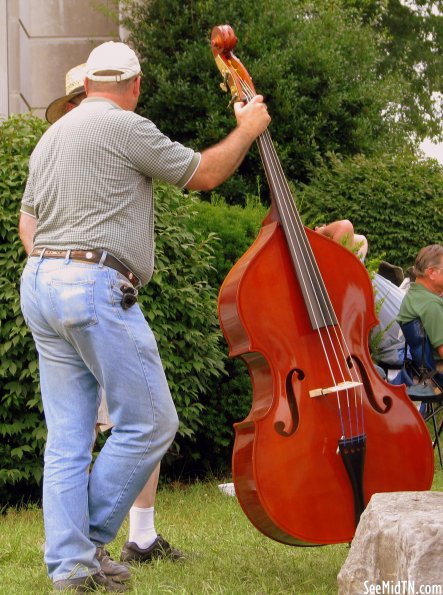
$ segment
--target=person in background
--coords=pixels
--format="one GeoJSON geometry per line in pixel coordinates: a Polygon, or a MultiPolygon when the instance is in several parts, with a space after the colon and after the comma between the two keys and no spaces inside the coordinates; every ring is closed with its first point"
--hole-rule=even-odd
{"type": "MultiPolygon", "coordinates": [[[[382,365],[383,369],[400,367],[404,357],[405,340],[396,318],[405,294],[402,289],[378,273],[374,273],[372,280],[376,300],[381,304],[378,312],[379,324],[371,330],[371,336],[377,343],[375,358],[382,365]]],[[[343,245],[355,253],[363,263],[367,255],[368,249],[367,238],[363,235],[355,234],[352,222],[348,220],[339,220],[328,224],[316,227],[315,231],[332,239],[343,245]]]]}
{"type": "MultiPolygon", "coordinates": [[[[120,557],[123,562],[149,562],[155,559],[166,557],[175,560],[184,559],[184,554],[179,550],[172,547],[162,536],[157,534],[155,527],[155,498],[159,480],[160,468],[159,464],[134,502],[129,512],[129,533],[128,540],[124,546],[120,557]]],[[[86,74],[86,64],[81,64],[71,69],[66,73],[65,82],[66,94],[52,102],[48,107],[45,115],[48,122],[53,124],[64,115],[79,105],[86,97],[84,82],[86,74]]],[[[105,392],[100,388],[100,402],[97,420],[97,430],[106,431],[112,428],[114,424],[109,417],[105,392]]],[[[103,548],[98,548],[98,555],[102,566],[108,562],[109,553],[103,548]]]]}
{"type": "Polygon", "coordinates": [[[417,255],[413,269],[413,274],[415,281],[411,283],[405,298],[402,303],[396,320],[401,324],[405,324],[417,318],[421,320],[425,332],[434,350],[438,369],[442,372],[443,347],[443,246],[439,244],[432,244],[421,249],[417,255]]]}
{"type": "Polygon", "coordinates": [[[326,224],[315,227],[315,231],[339,243],[355,253],[363,263],[365,259],[368,251],[368,243],[366,237],[363,235],[355,234],[354,228],[352,222],[348,220],[339,220],[326,224]]]}
{"type": "Polygon", "coordinates": [[[234,107],[237,125],[221,142],[199,153],[169,139],[150,121],[134,113],[140,95],[141,71],[137,56],[125,43],[107,42],[93,49],[86,63],[85,89],[87,96],[80,105],[55,122],[42,136],[30,158],[28,180],[22,201],[19,228],[20,237],[29,257],[21,278],[21,309],[37,346],[43,407],[48,431],[44,461],[43,506],[46,540],[45,559],[55,590],[69,589],[83,592],[101,587],[117,593],[127,590],[128,573],[119,569],[106,573],[97,556],[97,550],[113,540],[131,506],[174,439],[179,424],[154,337],[138,305],[137,292],[152,276],[154,260],[153,179],[194,190],[212,190],[235,172],[257,137],[267,129],[270,119],[262,96],[256,96],[246,104],[237,101],[234,107]],[[99,387],[105,389],[110,417],[115,425],[89,474],[97,415],[99,387]]]}
{"type": "Polygon", "coordinates": [[[81,64],[72,68],[66,73],[65,80],[65,95],[52,101],[48,106],[45,113],[45,118],[50,124],[54,123],[67,113],[79,105],[86,96],[84,85],[84,79],[86,75],[86,64],[81,64]]]}

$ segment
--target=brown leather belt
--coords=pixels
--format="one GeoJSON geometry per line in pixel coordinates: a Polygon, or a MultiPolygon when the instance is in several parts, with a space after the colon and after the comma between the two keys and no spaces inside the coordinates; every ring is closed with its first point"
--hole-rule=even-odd
{"type": "MultiPolygon", "coordinates": [[[[30,254],[30,256],[40,256],[44,251],[43,258],[68,258],[75,261],[90,263],[98,263],[101,261],[104,251],[99,249],[87,250],[55,250],[47,248],[34,248],[30,254]]],[[[116,270],[126,277],[136,288],[140,287],[141,283],[134,273],[129,269],[119,260],[107,252],[102,264],[116,270]]]]}

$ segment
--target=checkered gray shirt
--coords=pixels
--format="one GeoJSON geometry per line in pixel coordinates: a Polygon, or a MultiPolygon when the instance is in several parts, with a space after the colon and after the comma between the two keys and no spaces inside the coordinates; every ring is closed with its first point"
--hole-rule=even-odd
{"type": "Polygon", "coordinates": [[[64,116],[49,128],[41,138],[31,156],[28,181],[20,210],[37,217],[37,223],[34,246],[55,249],[104,249],[126,264],[145,285],[152,276],[154,260],[153,178],[182,187],[190,180],[199,163],[200,155],[163,135],[152,122],[103,98],[91,98],[83,101],[80,106],[64,116]]]}

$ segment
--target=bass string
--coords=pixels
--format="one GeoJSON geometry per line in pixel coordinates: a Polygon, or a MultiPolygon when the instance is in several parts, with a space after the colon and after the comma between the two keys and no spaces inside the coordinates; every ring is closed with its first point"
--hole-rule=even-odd
{"type": "MultiPolygon", "coordinates": [[[[333,312],[333,308],[316,262],[302,224],[298,225],[298,221],[292,197],[289,190],[283,193],[280,211],[284,225],[288,231],[289,242],[298,244],[306,268],[306,272],[299,266],[300,275],[303,283],[309,287],[308,295],[310,300],[315,299],[318,303],[322,300],[329,313],[333,312]],[[313,277],[315,277],[320,290],[320,294],[313,290],[313,277]]],[[[317,330],[331,375],[332,380],[336,385],[337,381],[332,369],[330,358],[334,358],[337,363],[342,382],[346,381],[350,376],[352,380],[360,382],[355,367],[349,368],[343,346],[343,342],[349,354],[349,351],[341,328],[339,324],[329,325],[323,313],[323,308],[319,308],[323,325],[318,325],[317,330]],[[336,343],[340,348],[337,354],[336,343]],[[324,333],[326,337],[326,343],[323,339],[324,333]],[[339,332],[342,338],[341,342],[339,332]]],[[[354,414],[357,435],[359,435],[360,427],[363,423],[362,414],[362,393],[361,389],[352,388],[350,393],[349,389],[345,391],[346,397],[346,409],[350,434],[354,436],[352,409],[354,414]]],[[[265,151],[270,148],[266,141],[270,139],[264,139],[265,151]]],[[[281,191],[281,177],[277,176],[277,182],[281,191]]],[[[340,399],[337,392],[337,404],[340,408],[340,399]]],[[[271,156],[271,163],[276,165],[271,156]]],[[[346,433],[343,426],[343,434],[345,437],[346,433]]],[[[268,155],[272,155],[272,150],[268,155]]]]}
{"type": "MultiPolygon", "coordinates": [[[[305,267],[305,273],[300,265],[297,251],[293,251],[298,265],[299,279],[306,286],[308,299],[311,305],[314,299],[319,305],[321,300],[324,296],[324,283],[320,284],[321,296],[317,291],[313,291],[313,276],[321,279],[317,267],[313,265],[310,246],[307,250],[304,229],[301,235],[295,228],[293,215],[288,208],[288,202],[284,200],[280,202],[279,212],[287,232],[286,236],[290,244],[298,244],[305,267]]],[[[317,313],[313,312],[317,325],[316,329],[320,340],[333,385],[337,385],[338,381],[345,382],[348,378],[348,373],[352,377],[355,372],[353,368],[349,369],[341,341],[337,332],[337,325],[330,326],[325,317],[323,308],[319,307],[322,325],[318,324],[317,313]],[[337,363],[340,377],[336,377],[330,361],[334,358],[337,363]],[[336,344],[338,345],[341,352],[337,352],[336,344]]],[[[357,391],[354,387],[351,392],[348,388],[345,392],[347,417],[350,435],[354,436],[352,409],[354,410],[356,423],[356,431],[358,436],[360,423],[357,391]]],[[[347,434],[342,414],[340,395],[336,392],[336,400],[341,422],[343,437],[347,434]]],[[[281,191],[280,177],[275,177],[275,172],[270,171],[271,175],[281,191]]],[[[322,302],[331,310],[329,297],[322,302]]],[[[266,141],[264,150],[265,154],[267,149],[266,141]]]]}
{"type": "MultiPolygon", "coordinates": [[[[347,361],[353,362],[340,324],[332,324],[332,329],[341,353],[341,358],[337,352],[330,330],[331,326],[323,313],[326,308],[328,319],[338,321],[320,271],[317,264],[296,207],[268,129],[257,140],[262,159],[271,188],[275,188],[277,206],[281,217],[283,226],[287,231],[286,236],[292,248],[291,252],[296,262],[300,275],[299,280],[305,287],[308,304],[315,320],[320,341],[333,383],[337,384],[327,347],[323,338],[321,327],[325,328],[326,339],[329,343],[340,372],[342,382],[346,381],[349,373],[352,381],[361,382],[357,369],[352,365],[348,366],[347,361]],[[317,318],[316,310],[313,306],[313,299],[316,303],[321,317],[321,325],[317,318]],[[300,252],[303,263],[299,261],[298,253],[300,252]],[[315,291],[314,286],[321,292],[315,291]]],[[[354,436],[351,410],[354,409],[357,436],[364,432],[363,393],[361,386],[357,388],[346,389],[346,403],[350,437],[354,436]],[[350,390],[353,395],[353,406],[350,401],[350,390]]],[[[339,394],[335,394],[344,439],[347,435],[343,418],[339,394]]],[[[241,80],[242,88],[249,102],[255,94],[245,82],[241,80]]]]}

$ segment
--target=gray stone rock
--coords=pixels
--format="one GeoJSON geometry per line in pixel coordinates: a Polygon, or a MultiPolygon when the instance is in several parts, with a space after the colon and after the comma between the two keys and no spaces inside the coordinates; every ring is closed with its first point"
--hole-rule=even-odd
{"type": "Polygon", "coordinates": [[[361,517],[347,558],[338,575],[338,595],[382,595],[420,593],[443,594],[443,492],[397,492],[374,494],[361,517]]]}

